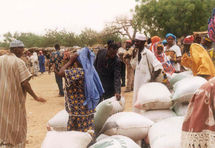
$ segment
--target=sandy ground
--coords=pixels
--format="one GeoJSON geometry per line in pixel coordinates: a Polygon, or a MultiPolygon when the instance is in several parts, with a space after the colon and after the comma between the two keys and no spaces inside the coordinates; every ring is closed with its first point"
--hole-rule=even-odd
{"type": "MultiPolygon", "coordinates": [[[[57,85],[55,81],[54,73],[50,74],[49,76],[47,72],[43,75],[40,75],[36,77],[32,78],[30,82],[33,89],[37,95],[42,97],[47,100],[47,103],[43,104],[36,101],[29,95],[27,95],[26,106],[27,118],[28,126],[27,137],[27,141],[26,148],[40,148],[45,137],[47,132],[46,125],[48,121],[60,111],[64,109],[64,98],[62,97],[58,97],[58,89],[57,85]]],[[[125,111],[131,111],[132,105],[132,97],[133,93],[131,92],[129,93],[125,93],[121,94],[125,97],[126,101],[126,104],[125,111]]],[[[125,90],[124,86],[121,91],[125,90]]]]}

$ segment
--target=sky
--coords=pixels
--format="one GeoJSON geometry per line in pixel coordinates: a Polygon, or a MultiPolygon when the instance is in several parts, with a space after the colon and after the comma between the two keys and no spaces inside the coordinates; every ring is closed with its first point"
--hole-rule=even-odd
{"type": "Polygon", "coordinates": [[[68,31],[78,34],[87,27],[97,31],[101,31],[105,27],[105,23],[113,21],[117,16],[123,16],[132,17],[130,10],[134,8],[137,3],[133,0],[107,0],[109,1],[101,0],[1,0],[0,17],[0,40],[4,39],[3,38],[3,34],[7,32],[15,33],[16,31],[21,32],[30,32],[35,33],[41,35],[45,34],[45,29],[56,29],[61,30],[64,28],[68,31]]]}

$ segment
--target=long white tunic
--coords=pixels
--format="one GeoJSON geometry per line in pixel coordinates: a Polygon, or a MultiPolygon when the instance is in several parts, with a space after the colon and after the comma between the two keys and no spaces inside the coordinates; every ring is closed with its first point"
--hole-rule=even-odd
{"type": "Polygon", "coordinates": [[[144,48],[144,49],[141,53],[141,59],[139,63],[138,62],[138,54],[136,54],[135,58],[131,60],[131,65],[135,70],[134,87],[133,96],[133,100],[132,111],[138,113],[140,113],[140,110],[134,107],[135,102],[136,103],[138,91],[140,87],[144,84],[148,83],[150,81],[151,77],[151,76],[148,65],[150,66],[150,70],[156,71],[160,69],[163,69],[162,65],[157,59],[151,51],[146,48],[144,48]],[[148,58],[148,62],[147,64],[147,60],[148,58]]]}

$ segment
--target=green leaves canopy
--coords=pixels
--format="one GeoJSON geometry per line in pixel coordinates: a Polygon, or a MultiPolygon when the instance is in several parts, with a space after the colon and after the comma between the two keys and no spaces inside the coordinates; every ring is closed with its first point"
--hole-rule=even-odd
{"type": "Polygon", "coordinates": [[[138,29],[144,31],[151,36],[157,35],[163,37],[168,33],[172,33],[179,37],[188,35],[193,34],[193,31],[203,31],[207,30],[207,23],[212,14],[213,7],[215,6],[215,0],[141,0],[137,6],[136,4],[134,18],[138,25],[138,29]]]}

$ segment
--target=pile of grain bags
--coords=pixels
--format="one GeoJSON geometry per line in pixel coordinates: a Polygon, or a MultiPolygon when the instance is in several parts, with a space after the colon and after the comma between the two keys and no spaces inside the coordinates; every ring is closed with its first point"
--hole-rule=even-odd
{"type": "Polygon", "coordinates": [[[146,138],[148,134],[150,127],[155,123],[149,119],[146,118],[139,114],[132,112],[122,112],[113,115],[110,117],[108,119],[105,123],[100,132],[102,134],[109,135],[107,136],[120,135],[125,136],[135,141],[138,141],[146,138]]]}
{"type": "Polygon", "coordinates": [[[138,92],[137,99],[137,100],[134,106],[139,109],[145,110],[144,111],[142,115],[147,118],[155,122],[168,118],[176,116],[176,115],[170,108],[172,107],[173,103],[171,99],[171,94],[167,87],[161,83],[153,82],[154,83],[149,83],[142,85],[138,92]]]}
{"type": "Polygon", "coordinates": [[[74,131],[69,131],[61,132],[53,131],[49,131],[46,136],[41,147],[42,148],[86,148],[90,143],[92,139],[91,135],[89,133],[74,131]]]}
{"type": "Polygon", "coordinates": [[[54,131],[52,130],[57,131],[67,131],[67,124],[69,116],[69,115],[65,109],[56,114],[53,118],[49,120],[46,126],[47,126],[48,131],[54,131]]]}
{"type": "Polygon", "coordinates": [[[180,148],[180,143],[182,130],[183,120],[184,122],[184,117],[172,117],[158,122],[153,125],[150,129],[148,135],[149,140],[151,148],[180,148]]]}
{"type": "Polygon", "coordinates": [[[180,116],[184,116],[186,112],[186,110],[193,95],[203,84],[207,82],[207,80],[201,77],[196,76],[194,77],[188,77],[181,80],[174,84],[173,89],[174,89],[174,93],[172,97],[172,101],[173,100],[175,105],[174,105],[173,109],[176,113],[176,114],[180,116]]]}
{"type": "Polygon", "coordinates": [[[96,108],[96,113],[94,117],[94,122],[95,130],[96,138],[99,134],[99,133],[107,119],[114,114],[119,112],[123,112],[123,111],[125,107],[125,98],[121,97],[121,100],[119,101],[117,101],[115,96],[109,99],[107,99],[98,104],[98,106],[96,108]]]}

